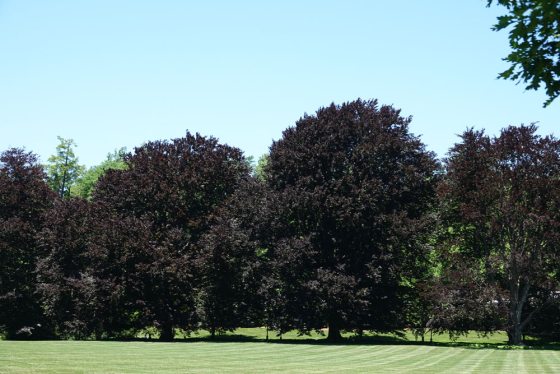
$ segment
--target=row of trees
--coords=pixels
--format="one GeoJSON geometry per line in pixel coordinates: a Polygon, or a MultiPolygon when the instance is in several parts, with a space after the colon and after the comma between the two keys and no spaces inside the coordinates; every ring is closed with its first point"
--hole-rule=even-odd
{"type": "Polygon", "coordinates": [[[328,339],[339,339],[342,331],[392,331],[409,326],[422,335],[426,330],[455,332],[507,330],[511,344],[521,344],[524,333],[553,329],[558,284],[560,219],[560,142],[553,137],[538,137],[535,126],[508,127],[493,139],[481,131],[467,130],[441,165],[418,138],[408,132],[409,118],[403,118],[397,109],[359,100],[338,106],[332,105],[304,117],[284,132],[254,173],[240,150],[196,134],[169,141],[150,142],[129,153],[120,152],[118,168],[104,168],[88,199],[69,197],[65,188],[52,190],[35,156],[17,148],[2,153],[0,168],[0,322],[8,338],[52,336],[82,338],[120,337],[154,326],[163,340],[171,340],[177,327],[187,333],[203,328],[214,334],[244,326],[264,326],[281,334],[294,329],[304,333],[328,327],[328,339]]]}

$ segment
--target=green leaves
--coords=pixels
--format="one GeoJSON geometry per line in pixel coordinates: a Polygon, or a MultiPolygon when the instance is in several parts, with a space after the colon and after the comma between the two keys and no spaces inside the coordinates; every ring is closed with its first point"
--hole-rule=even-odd
{"type": "Polygon", "coordinates": [[[58,137],[59,143],[56,148],[56,153],[49,158],[46,168],[48,176],[48,185],[62,198],[68,198],[70,195],[70,190],[72,185],[84,171],[85,167],[79,164],[79,161],[74,152],[75,142],[71,139],[65,139],[59,136],[58,137]]]}
{"type": "Polygon", "coordinates": [[[90,168],[81,175],[70,188],[70,196],[80,197],[86,199],[91,199],[96,184],[100,177],[101,177],[109,170],[124,170],[128,167],[124,161],[124,157],[126,153],[126,148],[122,148],[120,149],[108,154],[106,160],[100,164],[90,168]]]}
{"type": "MultiPolygon", "coordinates": [[[[499,74],[499,78],[527,83],[526,90],[537,90],[543,85],[548,98],[543,105],[545,107],[551,104],[560,94],[560,2],[553,0],[498,0],[497,3],[507,8],[510,14],[497,17],[498,22],[493,26],[492,30],[497,31],[512,27],[509,33],[509,41],[512,52],[503,60],[511,63],[511,67],[499,74]]],[[[493,0],[488,0],[488,7],[492,4],[493,0]]]]}

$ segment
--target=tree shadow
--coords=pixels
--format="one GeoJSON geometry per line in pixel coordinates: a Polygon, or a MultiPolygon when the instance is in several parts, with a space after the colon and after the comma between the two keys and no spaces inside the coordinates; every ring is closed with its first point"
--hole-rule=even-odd
{"type": "Polygon", "coordinates": [[[345,337],[340,340],[334,341],[323,338],[304,337],[292,338],[280,338],[276,336],[268,340],[262,337],[238,333],[229,333],[225,334],[219,334],[213,337],[209,336],[187,336],[166,342],[155,339],[133,337],[129,338],[117,338],[105,339],[105,341],[132,342],[169,343],[198,343],[202,342],[207,343],[253,343],[289,345],[348,346],[352,345],[373,346],[394,345],[439,347],[473,349],[516,350],[524,349],[537,350],[560,350],[560,342],[550,341],[542,339],[531,338],[522,346],[516,346],[508,345],[507,342],[470,342],[450,341],[446,342],[436,341],[431,342],[427,341],[417,341],[409,340],[405,337],[397,336],[380,335],[356,336],[345,337]]]}

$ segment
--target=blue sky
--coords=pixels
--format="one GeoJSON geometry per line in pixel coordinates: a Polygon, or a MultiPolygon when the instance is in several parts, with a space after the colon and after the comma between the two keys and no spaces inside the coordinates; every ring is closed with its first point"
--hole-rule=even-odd
{"type": "Polygon", "coordinates": [[[76,140],[79,160],[89,166],[102,162],[108,152],[125,145],[130,149],[149,140],[166,139],[183,136],[186,130],[212,135],[257,157],[305,112],[314,113],[319,107],[361,98],[377,98],[381,104],[391,104],[413,117],[410,131],[421,136],[428,147],[442,157],[457,138],[466,127],[486,128],[493,135],[506,125],[539,121],[540,134],[558,133],[560,122],[560,100],[543,109],[544,92],[524,91],[524,86],[495,78],[507,65],[500,59],[508,54],[507,34],[489,29],[503,8],[486,8],[486,0],[453,1],[447,0],[244,1],[38,0],[0,0],[0,151],[16,146],[36,152],[44,162],[54,151],[58,135],[76,140]]]}

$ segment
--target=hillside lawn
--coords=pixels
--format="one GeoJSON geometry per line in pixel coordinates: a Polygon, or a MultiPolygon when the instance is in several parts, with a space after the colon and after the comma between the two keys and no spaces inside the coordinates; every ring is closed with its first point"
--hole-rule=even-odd
{"type": "Polygon", "coordinates": [[[348,338],[341,344],[328,344],[322,336],[300,337],[293,333],[286,334],[281,341],[271,332],[269,342],[264,341],[265,329],[239,329],[233,334],[227,334],[210,341],[204,333],[170,343],[152,341],[0,341],[0,373],[213,373],[232,372],[247,373],[292,372],[306,373],[323,372],[337,373],[426,372],[475,373],[479,372],[500,373],[560,373],[560,346],[553,344],[543,345],[536,341],[523,349],[507,347],[505,334],[495,334],[486,338],[471,334],[451,343],[446,335],[435,335],[433,344],[416,342],[410,333],[400,337],[389,335],[367,336],[361,339],[348,338]]]}

